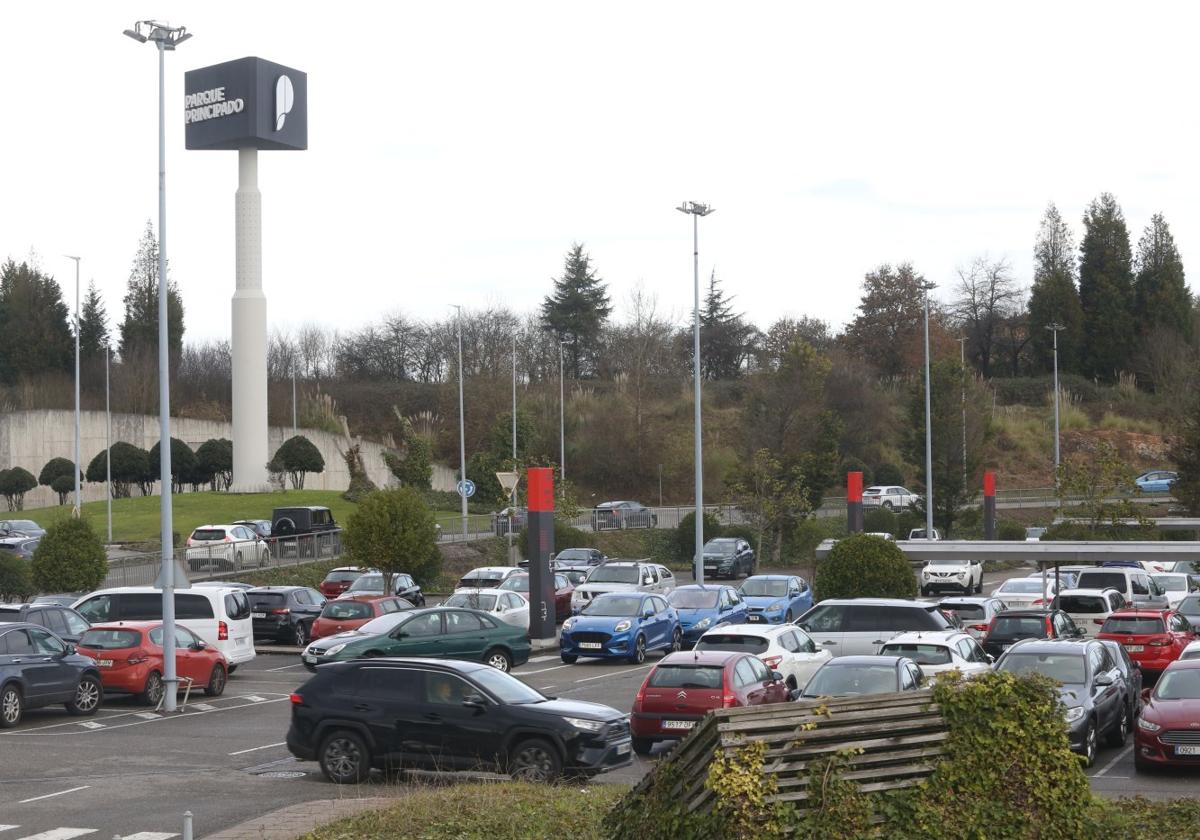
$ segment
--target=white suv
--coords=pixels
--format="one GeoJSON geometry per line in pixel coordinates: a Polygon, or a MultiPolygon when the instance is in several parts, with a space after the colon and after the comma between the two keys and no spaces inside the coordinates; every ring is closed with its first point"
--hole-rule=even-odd
{"type": "Polygon", "coordinates": [[[871,486],[864,489],[862,496],[862,503],[864,508],[881,508],[891,510],[900,510],[913,507],[919,500],[919,496],[900,486],[871,486]]]}
{"type": "Polygon", "coordinates": [[[920,589],[923,596],[929,596],[939,591],[952,590],[966,595],[982,593],[982,564],[978,559],[967,558],[939,557],[929,561],[920,571],[919,576],[920,589]]]}
{"type": "Polygon", "coordinates": [[[609,592],[625,592],[636,591],[656,594],[666,597],[676,586],[676,580],[672,572],[664,566],[655,563],[635,561],[608,561],[592,569],[585,582],[577,586],[572,593],[571,602],[572,613],[578,613],[597,595],[609,592]]]}
{"type": "Polygon", "coordinates": [[[191,571],[236,571],[246,568],[267,566],[270,561],[270,550],[267,542],[251,526],[239,524],[203,525],[193,531],[186,541],[185,556],[191,571]]]}

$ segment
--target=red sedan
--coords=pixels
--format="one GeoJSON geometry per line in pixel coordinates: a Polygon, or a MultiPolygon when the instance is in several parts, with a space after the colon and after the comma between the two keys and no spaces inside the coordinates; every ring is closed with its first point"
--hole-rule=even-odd
{"type": "Polygon", "coordinates": [[[1186,619],[1176,612],[1167,610],[1137,609],[1124,609],[1113,613],[1106,619],[1096,638],[1113,640],[1123,645],[1130,658],[1145,672],[1157,673],[1162,671],[1180,657],[1184,648],[1195,639],[1195,635],[1186,619]]]}
{"type": "MultiPolygon", "coordinates": [[[[164,694],[162,641],[163,629],[160,622],[132,621],[94,625],[82,635],[78,647],[79,653],[97,660],[105,693],[135,693],[143,702],[157,705],[164,694]]],[[[219,696],[225,689],[228,673],[228,665],[224,656],[185,627],[175,627],[176,645],[176,673],[179,678],[191,678],[194,691],[203,688],[208,696],[219,696]]]]}
{"type": "Polygon", "coordinates": [[[789,690],[780,673],[771,670],[756,656],[738,652],[674,652],[663,658],[647,677],[636,695],[631,716],[632,747],[640,755],[649,754],[655,742],[681,739],[712,709],[783,703],[789,700],[789,690]]]}
{"type": "MultiPolygon", "coordinates": [[[[571,616],[571,597],[575,587],[565,575],[560,573],[554,573],[556,622],[561,622],[571,616]]],[[[530,597],[530,578],[528,574],[518,574],[510,576],[496,588],[520,593],[527,601],[530,597]]]]}
{"type": "Polygon", "coordinates": [[[326,602],[319,616],[313,623],[310,629],[310,639],[314,640],[327,636],[356,629],[371,620],[382,615],[404,610],[414,609],[414,605],[405,599],[393,596],[375,595],[342,596],[344,597],[326,602]]]}
{"type": "Polygon", "coordinates": [[[1145,770],[1161,765],[1200,766],[1200,660],[1181,660],[1170,664],[1164,671],[1154,689],[1143,690],[1145,705],[1136,723],[1134,756],[1136,769],[1145,770]]]}

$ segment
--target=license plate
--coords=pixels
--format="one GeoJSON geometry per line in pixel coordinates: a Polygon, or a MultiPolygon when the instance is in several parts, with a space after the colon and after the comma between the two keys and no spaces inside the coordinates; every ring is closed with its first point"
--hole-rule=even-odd
{"type": "Polygon", "coordinates": [[[661,725],[662,729],[690,729],[694,727],[696,721],[663,720],[661,725]]]}
{"type": "Polygon", "coordinates": [[[1135,653],[1139,653],[1144,651],[1144,645],[1126,645],[1125,647],[1128,652],[1135,653]]]}
{"type": "Polygon", "coordinates": [[[99,659],[96,664],[101,667],[112,667],[114,661],[110,659],[99,659]]]}
{"type": "Polygon", "coordinates": [[[626,742],[617,745],[616,750],[617,755],[625,755],[629,753],[631,749],[630,743],[626,742]]]}
{"type": "Polygon", "coordinates": [[[580,648],[585,649],[601,649],[602,645],[600,643],[590,642],[580,642],[579,644],[580,648]]]}
{"type": "Polygon", "coordinates": [[[1191,756],[1200,755],[1200,746],[1194,745],[1189,745],[1185,746],[1176,746],[1176,755],[1181,755],[1179,756],[1187,755],[1191,756]]]}
{"type": "Polygon", "coordinates": [[[747,623],[757,623],[763,621],[763,616],[756,614],[750,614],[747,618],[747,623]]]}
{"type": "Polygon", "coordinates": [[[301,658],[303,662],[311,664],[315,664],[317,660],[317,656],[310,654],[302,654],[301,658]]]}
{"type": "Polygon", "coordinates": [[[265,612],[251,612],[251,618],[256,619],[261,619],[267,617],[265,612]]]}

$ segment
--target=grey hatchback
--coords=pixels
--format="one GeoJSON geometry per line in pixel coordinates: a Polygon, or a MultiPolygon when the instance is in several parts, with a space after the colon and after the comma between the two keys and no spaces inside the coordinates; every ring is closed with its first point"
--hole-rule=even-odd
{"type": "Polygon", "coordinates": [[[78,654],[74,648],[46,629],[30,623],[0,623],[0,728],[10,728],[19,724],[25,709],[62,703],[70,714],[84,716],[94,714],[103,699],[103,690],[99,670],[94,660],[78,654]]]}

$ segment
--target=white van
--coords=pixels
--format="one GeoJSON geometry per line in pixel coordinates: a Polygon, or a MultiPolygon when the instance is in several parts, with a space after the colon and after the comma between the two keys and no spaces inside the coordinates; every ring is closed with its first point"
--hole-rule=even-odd
{"type": "MultiPolygon", "coordinates": [[[[222,653],[229,664],[229,672],[233,673],[236,667],[255,658],[250,602],[243,591],[232,588],[204,587],[175,590],[175,615],[177,624],[189,629],[222,653]]],[[[152,587],[121,587],[96,591],[76,601],[72,606],[92,624],[126,621],[162,621],[162,590],[152,587]]]]}
{"type": "Polygon", "coordinates": [[[1136,568],[1119,566],[1088,568],[1080,573],[1075,585],[1079,589],[1114,589],[1124,597],[1127,606],[1166,610],[1169,602],[1166,594],[1153,580],[1148,572],[1136,568]]]}

